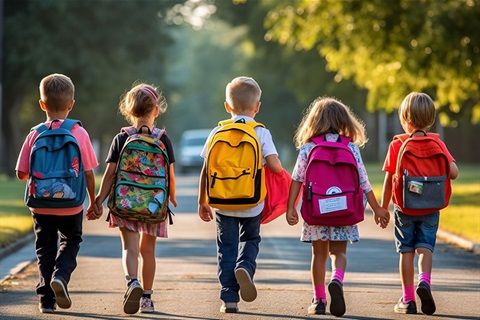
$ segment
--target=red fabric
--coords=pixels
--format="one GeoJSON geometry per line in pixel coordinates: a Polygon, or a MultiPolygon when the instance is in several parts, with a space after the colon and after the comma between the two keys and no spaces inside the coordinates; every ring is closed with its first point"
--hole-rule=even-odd
{"type": "MultiPolygon", "coordinates": [[[[265,224],[272,221],[282,215],[287,211],[287,205],[291,181],[291,175],[284,169],[279,173],[275,174],[267,167],[265,167],[265,177],[267,192],[264,202],[264,208],[262,212],[261,224],[265,224]]],[[[295,204],[298,205],[301,193],[300,191],[295,204]]]]}

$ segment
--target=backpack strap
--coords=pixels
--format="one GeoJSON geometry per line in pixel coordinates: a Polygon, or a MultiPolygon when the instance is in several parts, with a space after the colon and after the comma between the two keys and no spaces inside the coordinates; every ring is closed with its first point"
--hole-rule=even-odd
{"type": "MultiPolygon", "coordinates": [[[[254,121],[245,121],[247,122],[241,121],[237,121],[237,123],[243,123],[248,125],[252,127],[252,128],[261,127],[265,128],[265,126],[261,123],[254,121]]],[[[218,122],[218,126],[224,126],[226,125],[236,123],[232,120],[234,119],[228,119],[226,120],[225,120],[218,122]]]]}
{"type": "MultiPolygon", "coordinates": [[[[31,131],[36,130],[39,134],[45,131],[50,130],[51,130],[54,122],[58,122],[61,120],[57,119],[53,119],[48,126],[44,123],[38,125],[32,128],[31,131]]],[[[81,125],[82,127],[81,121],[77,120],[66,118],[60,127],[61,128],[71,131],[74,125],[78,123],[80,127],[81,125]]]]}
{"type": "MultiPolygon", "coordinates": [[[[341,143],[347,146],[350,142],[351,141],[350,138],[344,136],[339,134],[336,142],[341,143]]],[[[312,142],[313,142],[317,145],[322,142],[327,140],[325,135],[321,135],[313,138],[312,137],[312,142]]]]}
{"type": "MultiPolygon", "coordinates": [[[[166,131],[155,127],[153,127],[153,131],[151,133],[149,129],[149,133],[154,139],[159,140],[160,140],[161,136],[166,133],[166,131]]],[[[137,128],[133,126],[128,126],[130,127],[122,127],[120,131],[121,133],[123,132],[127,133],[128,136],[139,133],[139,129],[138,131],[137,128]]]]}

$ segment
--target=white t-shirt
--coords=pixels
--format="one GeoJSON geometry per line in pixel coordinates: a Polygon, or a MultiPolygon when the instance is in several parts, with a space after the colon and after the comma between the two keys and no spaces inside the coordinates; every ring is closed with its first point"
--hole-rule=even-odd
{"type": "MultiPolygon", "coordinates": [[[[262,154],[263,159],[262,163],[264,167],[266,163],[265,158],[270,155],[278,155],[277,151],[275,146],[270,132],[268,129],[261,127],[257,127],[253,129],[256,133],[261,144],[262,154]]],[[[264,207],[264,202],[260,202],[257,206],[250,209],[242,210],[216,210],[221,214],[226,216],[247,218],[256,216],[262,212],[264,207]]],[[[208,147],[208,142],[212,137],[221,127],[217,126],[211,131],[205,144],[200,155],[205,158],[207,153],[208,147]]],[[[247,122],[256,121],[252,118],[247,116],[236,116],[232,118],[233,122],[240,120],[238,119],[243,119],[247,122]]]]}

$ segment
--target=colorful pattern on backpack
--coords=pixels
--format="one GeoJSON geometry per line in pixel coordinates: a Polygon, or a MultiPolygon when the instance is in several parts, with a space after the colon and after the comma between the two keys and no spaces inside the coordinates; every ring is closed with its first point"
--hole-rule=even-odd
{"type": "Polygon", "coordinates": [[[450,169],[448,159],[442,147],[442,143],[437,134],[422,132],[426,135],[420,137],[404,134],[395,136],[394,139],[400,139],[403,143],[398,153],[396,171],[393,177],[393,202],[398,206],[404,214],[411,215],[423,215],[438,211],[448,206],[451,194],[450,169]]]}
{"type": "Polygon", "coordinates": [[[357,162],[352,151],[348,146],[350,139],[339,135],[339,142],[325,141],[324,136],[314,137],[312,141],[316,144],[309,153],[307,163],[303,188],[302,205],[301,209],[302,217],[307,224],[312,225],[331,226],[335,227],[342,226],[352,226],[364,220],[363,190],[360,185],[360,181],[357,162]]]}
{"type": "Polygon", "coordinates": [[[115,180],[109,197],[108,206],[112,214],[120,218],[128,220],[154,224],[162,222],[166,220],[170,213],[168,206],[169,164],[169,160],[165,145],[160,139],[165,131],[155,128],[151,134],[138,133],[135,127],[126,127],[121,130],[129,135],[120,153],[119,160],[117,166],[115,180]]]}
{"type": "Polygon", "coordinates": [[[51,124],[61,120],[53,120],[48,127],[44,124],[39,125],[31,129],[39,133],[34,142],[32,148],[30,155],[30,164],[29,175],[25,195],[25,202],[29,207],[36,208],[71,208],[83,205],[86,195],[86,182],[80,148],[76,139],[72,134],[71,130],[75,124],[81,125],[81,121],[70,119],[65,119],[59,128],[53,128],[51,124]]]}
{"type": "Polygon", "coordinates": [[[208,149],[206,159],[207,181],[207,191],[209,206],[222,210],[243,210],[252,208],[264,201],[266,193],[265,174],[263,167],[263,161],[261,145],[254,128],[258,126],[264,127],[263,124],[255,122],[234,122],[230,119],[219,123],[221,127],[212,137],[208,144],[208,149]]]}

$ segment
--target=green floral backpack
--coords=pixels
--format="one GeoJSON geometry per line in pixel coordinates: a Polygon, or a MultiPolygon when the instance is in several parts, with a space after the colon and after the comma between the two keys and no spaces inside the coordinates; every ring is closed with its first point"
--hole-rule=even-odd
{"type": "Polygon", "coordinates": [[[169,160],[165,145],[159,138],[166,132],[157,128],[153,128],[153,132],[142,133],[143,127],[138,130],[134,127],[124,127],[120,132],[125,132],[129,135],[120,153],[114,183],[109,197],[108,206],[112,214],[123,219],[151,224],[155,224],[166,221],[167,217],[172,225],[171,212],[168,206],[169,176],[169,160]]]}

